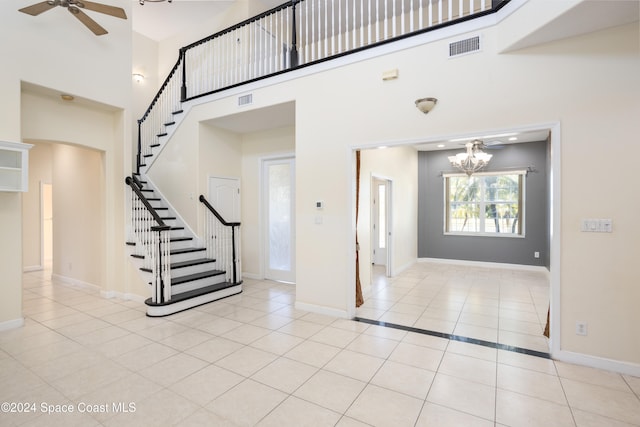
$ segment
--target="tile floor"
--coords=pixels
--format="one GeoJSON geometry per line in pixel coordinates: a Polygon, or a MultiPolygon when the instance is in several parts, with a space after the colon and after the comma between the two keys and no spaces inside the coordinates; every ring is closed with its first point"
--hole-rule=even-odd
{"type": "Polygon", "coordinates": [[[371,292],[357,311],[358,317],[451,334],[548,353],[549,347],[547,338],[543,335],[549,303],[549,280],[546,272],[512,269],[492,268],[432,262],[420,262],[393,278],[384,278],[384,267],[378,266],[373,267],[371,292]]]}
{"type": "Polygon", "coordinates": [[[53,282],[42,271],[24,274],[24,307],[26,326],[0,333],[0,402],[10,402],[9,409],[24,409],[19,413],[0,412],[1,426],[265,426],[368,426],[640,426],[640,378],[568,364],[516,353],[294,310],[294,287],[275,283],[246,280],[243,294],[162,319],[147,318],[141,303],[102,298],[96,293],[53,282]]]}

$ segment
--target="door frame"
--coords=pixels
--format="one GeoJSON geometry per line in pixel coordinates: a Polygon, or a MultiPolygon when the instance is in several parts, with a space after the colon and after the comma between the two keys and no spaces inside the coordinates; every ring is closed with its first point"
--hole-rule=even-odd
{"type": "MultiPolygon", "coordinates": [[[[373,208],[374,189],[376,186],[376,182],[383,181],[385,182],[386,191],[385,198],[385,216],[386,240],[385,273],[386,277],[392,277],[393,273],[392,259],[393,251],[393,235],[392,224],[393,208],[392,203],[393,179],[376,173],[371,173],[370,184],[371,182],[370,200],[371,210],[370,208],[371,222],[371,248],[373,252],[374,242],[378,240],[373,229],[374,219],[377,215],[373,208]]],[[[372,255],[372,265],[374,258],[372,253],[372,255]]]]}
{"type": "MultiPolygon", "coordinates": [[[[260,275],[262,279],[266,279],[267,266],[268,218],[265,207],[267,190],[265,177],[266,167],[269,163],[280,160],[288,160],[293,161],[292,198],[292,211],[294,216],[292,222],[293,241],[294,245],[292,257],[292,267],[295,277],[296,265],[296,255],[295,251],[296,237],[296,224],[295,215],[296,211],[295,160],[295,152],[289,152],[280,154],[260,157],[259,184],[259,205],[258,209],[259,219],[259,261],[260,275]]],[[[295,284],[295,282],[281,281],[285,283],[295,284]]]]}

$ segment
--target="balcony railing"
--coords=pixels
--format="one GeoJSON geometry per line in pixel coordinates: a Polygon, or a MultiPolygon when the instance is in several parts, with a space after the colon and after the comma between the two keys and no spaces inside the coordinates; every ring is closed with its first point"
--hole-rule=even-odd
{"type": "Polygon", "coordinates": [[[495,12],[510,0],[293,0],[182,48],[177,62],[143,117],[139,121],[138,172],[146,157],[151,156],[153,148],[166,125],[173,122],[173,114],[181,109],[182,102],[301,67],[306,66],[431,30],[495,12]]]}

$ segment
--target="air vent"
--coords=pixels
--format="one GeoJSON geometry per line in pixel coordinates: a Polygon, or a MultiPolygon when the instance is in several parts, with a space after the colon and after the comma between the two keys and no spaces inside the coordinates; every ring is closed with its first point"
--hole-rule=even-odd
{"type": "Polygon", "coordinates": [[[252,104],[253,100],[253,95],[251,94],[246,94],[248,95],[243,95],[238,97],[238,106],[243,106],[247,105],[252,104]]]}
{"type": "Polygon", "coordinates": [[[450,43],[449,46],[449,57],[454,57],[475,52],[480,51],[480,36],[476,36],[474,37],[450,43]]]}

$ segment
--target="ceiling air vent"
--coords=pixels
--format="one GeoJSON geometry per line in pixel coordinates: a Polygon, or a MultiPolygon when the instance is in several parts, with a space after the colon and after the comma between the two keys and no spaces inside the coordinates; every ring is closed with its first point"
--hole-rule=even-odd
{"type": "Polygon", "coordinates": [[[474,37],[450,43],[449,46],[449,58],[454,57],[475,52],[480,51],[480,36],[476,36],[474,37]]]}
{"type": "Polygon", "coordinates": [[[253,100],[253,95],[251,94],[246,94],[248,95],[243,95],[238,97],[238,106],[243,106],[252,104],[253,100]]]}

